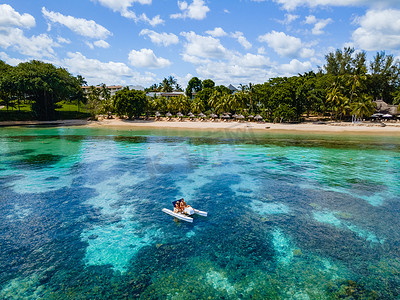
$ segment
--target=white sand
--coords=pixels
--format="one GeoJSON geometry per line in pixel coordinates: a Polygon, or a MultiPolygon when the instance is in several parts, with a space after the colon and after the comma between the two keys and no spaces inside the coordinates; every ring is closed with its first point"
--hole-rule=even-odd
{"type": "Polygon", "coordinates": [[[106,126],[113,127],[154,128],[173,128],[184,129],[211,130],[215,129],[249,131],[253,130],[274,131],[290,131],[317,132],[368,133],[379,134],[383,133],[400,134],[400,123],[386,123],[383,127],[381,123],[367,122],[354,124],[346,122],[339,123],[331,122],[327,122],[326,124],[306,123],[293,124],[277,123],[243,122],[227,121],[229,122],[219,121],[214,122],[210,121],[191,121],[187,120],[183,121],[151,121],[135,120],[105,119],[105,120],[90,123],[89,126],[100,127],[106,126]]]}
{"type": "Polygon", "coordinates": [[[108,119],[100,121],[70,120],[48,121],[26,121],[0,122],[0,127],[9,126],[40,125],[78,126],[99,127],[151,128],[170,128],[183,129],[206,130],[232,130],[249,131],[253,130],[272,131],[286,131],[305,132],[350,133],[381,134],[400,135],[400,123],[396,122],[385,122],[383,127],[382,123],[366,122],[353,124],[348,122],[326,122],[325,124],[309,123],[290,124],[280,123],[240,122],[230,121],[226,122],[218,120],[214,122],[210,121],[198,121],[200,120],[191,121],[187,120],[181,121],[174,120],[170,121],[156,121],[152,120],[148,121],[138,120],[108,119]]]}

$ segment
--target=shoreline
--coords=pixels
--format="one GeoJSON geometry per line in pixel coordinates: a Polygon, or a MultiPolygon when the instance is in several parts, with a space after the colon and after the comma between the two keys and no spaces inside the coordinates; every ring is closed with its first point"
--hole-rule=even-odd
{"type": "Polygon", "coordinates": [[[192,121],[186,120],[182,121],[174,120],[169,121],[139,120],[109,119],[105,119],[100,121],[74,120],[38,121],[0,121],[0,128],[22,126],[82,126],[94,128],[109,127],[151,129],[179,129],[202,130],[234,130],[249,131],[254,130],[268,132],[298,132],[321,133],[342,133],[387,134],[396,134],[400,135],[400,123],[384,123],[385,127],[380,123],[367,122],[361,123],[336,122],[316,123],[299,123],[295,124],[281,123],[240,122],[234,121],[218,121],[214,122],[210,121],[192,121]]]}

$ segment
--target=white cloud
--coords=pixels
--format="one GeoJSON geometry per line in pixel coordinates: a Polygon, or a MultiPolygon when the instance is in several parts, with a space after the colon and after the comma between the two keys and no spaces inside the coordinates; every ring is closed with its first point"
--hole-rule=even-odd
{"type": "Polygon", "coordinates": [[[230,35],[234,38],[236,38],[239,43],[247,50],[251,48],[252,46],[252,45],[244,36],[242,32],[238,31],[235,32],[230,35]]]}
{"type": "Polygon", "coordinates": [[[306,24],[310,24],[310,25],[314,24],[314,26],[312,30],[312,34],[316,35],[320,35],[324,33],[323,29],[330,23],[332,22],[332,20],[331,18],[325,19],[318,19],[314,16],[312,15],[310,15],[306,17],[305,22],[306,24]]]}
{"type": "Polygon", "coordinates": [[[227,35],[227,33],[220,27],[216,27],[212,30],[210,30],[206,31],[206,33],[214,37],[222,37],[227,35]]]}
{"type": "Polygon", "coordinates": [[[277,21],[280,23],[285,25],[289,25],[300,17],[299,15],[287,14],[285,14],[285,19],[282,21],[277,21]]]}
{"type": "Polygon", "coordinates": [[[389,50],[400,50],[400,10],[390,9],[384,10],[369,10],[364,17],[359,18],[358,23],[361,26],[354,31],[352,37],[355,43],[361,48],[369,51],[386,49],[389,50]]]}
{"type": "Polygon", "coordinates": [[[54,47],[59,47],[59,44],[46,34],[42,34],[30,37],[26,37],[22,29],[17,27],[28,28],[35,26],[35,20],[30,14],[20,14],[14,10],[11,6],[5,4],[0,6],[0,48],[6,49],[10,48],[32,59],[39,59],[44,60],[44,58],[54,58],[55,54],[54,47]]]}
{"type": "Polygon", "coordinates": [[[257,49],[257,53],[259,54],[263,54],[262,55],[266,54],[266,51],[264,47],[260,47],[257,49]]]}
{"type": "Polygon", "coordinates": [[[167,46],[174,44],[177,44],[179,41],[179,37],[172,33],[167,34],[169,33],[162,32],[164,33],[158,33],[154,31],[148,29],[144,29],[138,34],[141,36],[145,35],[149,37],[152,42],[158,45],[162,45],[167,46]]]}
{"type": "Polygon", "coordinates": [[[5,52],[0,52],[0,59],[2,60],[6,63],[10,65],[15,66],[19,64],[20,63],[24,62],[24,60],[13,58],[9,57],[5,52]]]}
{"type": "Polygon", "coordinates": [[[42,34],[35,36],[29,38],[25,36],[22,30],[18,28],[3,28],[0,31],[0,47],[6,49],[10,47],[22,54],[28,56],[32,58],[39,59],[46,57],[54,57],[55,53],[53,47],[61,46],[46,34],[42,34]]]}
{"type": "Polygon", "coordinates": [[[94,48],[94,44],[90,42],[86,41],[85,43],[89,48],[93,50],[94,48]]]}
{"type": "MultiPolygon", "coordinates": [[[[313,8],[319,6],[362,6],[377,7],[381,8],[384,7],[388,7],[399,6],[399,0],[272,0],[275,2],[282,5],[283,8],[287,10],[293,10],[301,6],[307,6],[313,8]]],[[[251,0],[257,2],[263,2],[268,0],[251,0]]]]}
{"type": "Polygon", "coordinates": [[[61,44],[63,43],[65,44],[69,44],[72,42],[69,40],[64,38],[59,36],[58,38],[57,36],[57,42],[61,44]]]}
{"type": "Polygon", "coordinates": [[[280,32],[272,31],[272,32],[258,37],[259,42],[267,42],[268,46],[272,48],[277,53],[281,56],[292,57],[300,57],[304,58],[314,55],[314,51],[311,49],[305,47],[300,39],[286,34],[284,32],[280,32]]]}
{"type": "Polygon", "coordinates": [[[98,2],[102,5],[107,7],[115,11],[119,11],[119,12],[123,11],[127,11],[133,4],[134,3],[138,3],[144,5],[148,5],[152,3],[152,0],[91,0],[95,2],[97,1],[98,2]]]}
{"type": "Polygon", "coordinates": [[[157,57],[151,49],[142,49],[138,51],[134,50],[132,50],[129,54],[129,58],[130,64],[136,67],[150,68],[154,69],[167,67],[172,64],[171,63],[168,59],[157,57]]]}
{"type": "Polygon", "coordinates": [[[301,62],[296,59],[292,59],[289,64],[283,64],[278,67],[279,72],[283,75],[280,76],[291,76],[296,75],[299,73],[303,73],[312,70],[312,64],[309,62],[301,62]]]}
{"type": "Polygon", "coordinates": [[[50,22],[62,24],[74,32],[82,36],[93,38],[98,38],[103,39],[113,34],[104,27],[98,24],[92,20],[88,20],[80,18],[76,18],[71,16],[66,16],[56,12],[48,11],[43,6],[42,11],[43,14],[50,22]]]}
{"type": "Polygon", "coordinates": [[[5,4],[1,4],[0,7],[0,26],[30,28],[35,26],[35,20],[33,16],[29,14],[25,13],[21,15],[10,6],[11,5],[5,4]]]}
{"type": "Polygon", "coordinates": [[[250,82],[255,83],[260,83],[264,82],[269,78],[277,76],[274,65],[269,63],[269,59],[268,58],[256,55],[254,57],[246,55],[242,56],[239,55],[231,61],[225,62],[213,62],[200,65],[195,69],[201,78],[209,78],[215,81],[217,85],[222,84],[226,85],[229,84],[237,85],[250,82]],[[262,63],[257,65],[257,61],[262,63]]]}
{"type": "Polygon", "coordinates": [[[94,44],[94,46],[101,48],[109,48],[110,46],[110,44],[103,40],[100,40],[96,41],[92,44],[94,44]]]}
{"type": "Polygon", "coordinates": [[[230,63],[240,65],[246,68],[267,68],[271,66],[272,64],[269,58],[263,55],[259,54],[257,55],[249,53],[247,53],[243,55],[234,55],[230,61],[230,63]]]}
{"type": "Polygon", "coordinates": [[[149,73],[142,74],[135,72],[123,63],[115,62],[102,62],[96,59],[90,59],[78,52],[74,53],[69,52],[66,59],[63,60],[63,65],[65,65],[70,72],[76,75],[81,74],[88,82],[88,84],[96,85],[97,84],[104,83],[109,85],[116,84],[126,85],[136,83],[134,84],[148,85],[154,82],[155,78],[155,74],[149,73]]]}
{"type": "Polygon", "coordinates": [[[178,1],[178,6],[182,13],[178,13],[170,15],[170,18],[174,19],[183,18],[183,19],[187,18],[199,20],[206,18],[206,15],[210,10],[203,0],[193,0],[193,1],[190,5],[185,1],[178,1]]]}
{"type": "Polygon", "coordinates": [[[93,2],[97,2],[106,7],[111,9],[115,12],[119,12],[122,16],[133,20],[136,22],[142,21],[154,26],[164,23],[164,20],[161,19],[159,15],[156,16],[150,19],[146,14],[142,13],[141,15],[137,15],[134,11],[128,9],[135,3],[143,4],[151,4],[153,0],[90,0],[93,2]]]}
{"type": "Polygon", "coordinates": [[[213,59],[218,58],[220,59],[226,57],[228,51],[224,48],[220,42],[220,40],[210,36],[204,36],[198,35],[192,31],[190,32],[183,32],[180,34],[186,38],[187,42],[184,46],[185,51],[184,54],[184,60],[188,57],[195,57],[203,59],[213,59]]]}

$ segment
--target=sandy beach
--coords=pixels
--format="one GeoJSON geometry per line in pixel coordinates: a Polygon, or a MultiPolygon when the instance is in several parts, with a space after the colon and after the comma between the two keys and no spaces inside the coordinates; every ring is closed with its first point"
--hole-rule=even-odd
{"type": "Polygon", "coordinates": [[[168,128],[200,130],[234,130],[247,131],[251,130],[264,131],[280,131],[332,133],[350,133],[391,134],[400,134],[400,123],[396,122],[379,123],[375,122],[352,123],[346,122],[323,122],[290,124],[284,123],[245,122],[227,121],[229,122],[219,121],[201,121],[197,120],[193,121],[187,120],[182,121],[174,120],[169,121],[165,120],[158,121],[150,120],[141,120],[106,119],[99,121],[73,120],[43,121],[11,121],[0,122],[0,127],[15,126],[32,126],[36,125],[53,126],[77,126],[100,127],[150,128],[168,128]]]}

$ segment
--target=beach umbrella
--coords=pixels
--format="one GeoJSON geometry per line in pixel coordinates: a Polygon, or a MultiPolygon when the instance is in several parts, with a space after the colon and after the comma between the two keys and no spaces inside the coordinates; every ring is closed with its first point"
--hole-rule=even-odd
{"type": "Polygon", "coordinates": [[[218,117],[219,116],[213,113],[212,114],[211,112],[210,117],[214,119],[218,117]]]}
{"type": "Polygon", "coordinates": [[[201,118],[205,118],[207,116],[201,112],[198,116],[201,118]]]}
{"type": "Polygon", "coordinates": [[[383,118],[391,118],[394,116],[390,114],[386,114],[381,117],[383,118]]]}
{"type": "Polygon", "coordinates": [[[196,116],[191,112],[187,115],[192,118],[196,116]]]}
{"type": "Polygon", "coordinates": [[[371,118],[380,118],[384,115],[381,113],[376,113],[372,115],[371,118]]]}
{"type": "Polygon", "coordinates": [[[178,112],[177,115],[179,117],[183,117],[183,114],[180,112],[178,112]]]}
{"type": "Polygon", "coordinates": [[[157,111],[155,114],[156,117],[160,117],[162,115],[157,111]]]}
{"type": "Polygon", "coordinates": [[[169,111],[166,115],[168,117],[172,117],[172,115],[169,111]]]}
{"type": "Polygon", "coordinates": [[[229,119],[231,117],[227,114],[223,114],[219,117],[226,119],[229,119]]]}
{"type": "Polygon", "coordinates": [[[237,118],[239,116],[235,113],[236,114],[232,115],[233,118],[237,118]]]}
{"type": "Polygon", "coordinates": [[[257,120],[262,120],[263,119],[259,114],[255,116],[254,119],[257,120]]]}
{"type": "Polygon", "coordinates": [[[249,115],[248,118],[251,119],[255,117],[253,115],[249,115]]]}
{"type": "Polygon", "coordinates": [[[241,114],[239,114],[239,116],[238,114],[236,118],[239,119],[244,119],[245,117],[241,114]]]}

